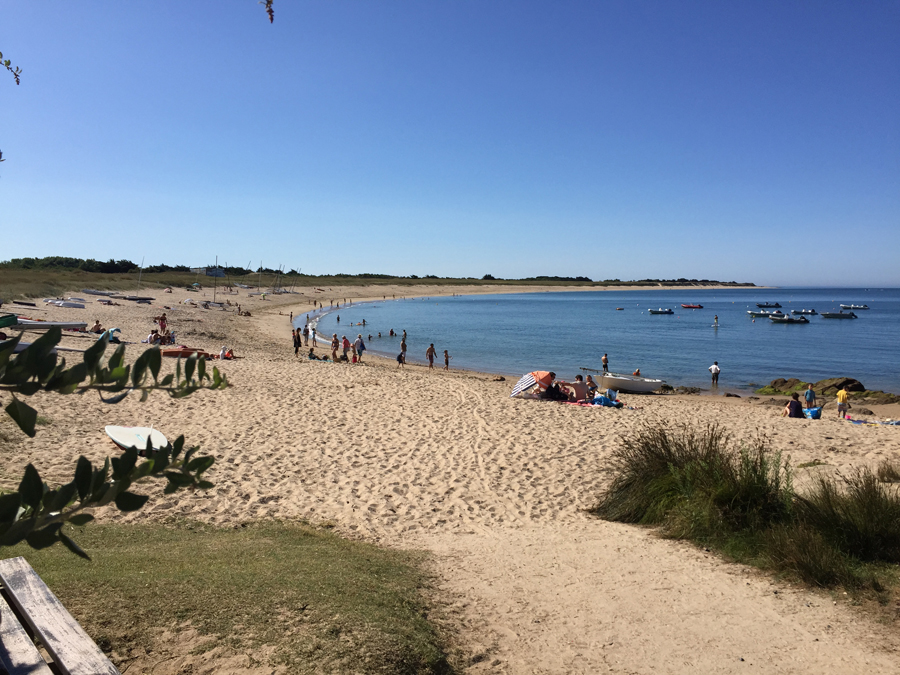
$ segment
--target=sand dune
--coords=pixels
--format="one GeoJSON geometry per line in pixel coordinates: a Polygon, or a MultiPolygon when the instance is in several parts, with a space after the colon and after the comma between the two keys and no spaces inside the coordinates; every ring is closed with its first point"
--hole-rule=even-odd
{"type": "MultiPolygon", "coordinates": [[[[78,454],[100,459],[114,450],[101,430],[104,424],[153,424],[172,438],[179,432],[217,457],[209,493],[156,496],[145,511],[115,518],[126,521],[176,515],[225,524],[260,518],[298,518],[333,523],[340,532],[393,546],[426,548],[434,553],[434,566],[476,673],[731,673],[892,673],[900,671],[895,636],[839,599],[786,586],[688,545],[660,540],[646,530],[599,521],[585,513],[610,475],[606,460],[624,435],[647,423],[707,425],[718,422],[740,439],[763,433],[796,464],[818,459],[826,466],[797,470],[800,483],[815,471],[842,470],[900,455],[900,428],[857,427],[831,418],[815,421],[782,419],[779,408],[719,397],[623,397],[635,410],[588,409],[560,404],[508,399],[512,382],[494,382],[489,374],[433,371],[369,357],[361,367],[294,359],[287,313],[309,311],[309,295],[262,299],[230,296],[255,316],[180,306],[167,313],[180,342],[217,351],[225,343],[244,358],[219,365],[234,386],[223,392],[201,392],[177,402],[157,393],[142,405],[135,399],[110,407],[91,397],[37,396],[37,407],[53,421],[32,441],[4,445],[1,484],[7,485],[32,461],[48,479],[67,480],[78,454]]],[[[42,313],[53,318],[85,317],[123,328],[125,338],[139,340],[152,328],[151,317],[192,294],[177,291],[148,306],[53,310],[42,313]]],[[[396,290],[334,289],[327,296],[360,298],[396,290]]],[[[90,344],[87,340],[67,337],[66,345],[90,344]]],[[[131,346],[128,357],[135,358],[141,347],[131,346]]],[[[427,346],[410,343],[412,354],[427,346]]]]}

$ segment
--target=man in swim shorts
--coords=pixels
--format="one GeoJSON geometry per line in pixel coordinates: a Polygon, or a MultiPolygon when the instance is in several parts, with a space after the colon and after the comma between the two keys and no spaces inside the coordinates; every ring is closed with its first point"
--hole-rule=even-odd
{"type": "Polygon", "coordinates": [[[432,342],[429,347],[426,351],[426,356],[428,360],[429,364],[429,369],[433,369],[433,363],[436,351],[432,342]]]}
{"type": "Polygon", "coordinates": [[[608,365],[608,356],[605,352],[601,360],[602,364],[602,368],[604,373],[608,373],[609,372],[608,365]]]}

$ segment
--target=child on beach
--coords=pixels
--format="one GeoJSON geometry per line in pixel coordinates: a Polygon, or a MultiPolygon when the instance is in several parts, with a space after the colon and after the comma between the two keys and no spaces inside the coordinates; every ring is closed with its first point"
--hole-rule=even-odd
{"type": "Polygon", "coordinates": [[[452,357],[448,354],[448,350],[444,350],[444,370],[449,370],[449,361],[452,357]]]}

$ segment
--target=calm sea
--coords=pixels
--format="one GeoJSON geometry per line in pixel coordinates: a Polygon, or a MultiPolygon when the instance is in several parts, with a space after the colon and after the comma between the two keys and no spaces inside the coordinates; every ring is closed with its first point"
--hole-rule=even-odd
{"type": "Polygon", "coordinates": [[[608,352],[611,371],[629,373],[638,368],[645,377],[661,378],[674,385],[709,386],[708,368],[715,359],[722,369],[719,387],[748,390],[778,377],[795,377],[811,381],[836,376],[855,377],[868,388],[900,393],[900,289],[845,289],[783,288],[770,290],[748,289],[567,292],[427,298],[387,301],[343,307],[319,317],[319,333],[376,336],[366,345],[373,352],[393,357],[399,352],[400,337],[387,338],[390,329],[407,331],[409,360],[422,362],[429,343],[434,343],[442,366],[444,348],[452,355],[451,367],[515,375],[534,370],[551,370],[569,379],[583,367],[599,369],[601,356],[608,352]],[[867,304],[871,309],[856,312],[857,320],[833,320],[811,315],[809,325],[777,325],[764,318],[751,319],[747,311],[764,302],[781,302],[783,312],[807,307],[822,311],[838,311],[840,304],[867,304]],[[649,315],[649,308],[673,308],[675,315],[649,315]],[[681,309],[681,304],[703,304],[703,310],[681,309]],[[719,316],[719,328],[713,327],[713,315],[719,316]],[[367,327],[350,326],[365,319],[367,327]]]}

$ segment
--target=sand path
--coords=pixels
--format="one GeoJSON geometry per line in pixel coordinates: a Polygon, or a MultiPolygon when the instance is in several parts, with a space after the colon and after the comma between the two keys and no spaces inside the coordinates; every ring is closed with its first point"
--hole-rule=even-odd
{"type": "MultiPolygon", "coordinates": [[[[258,518],[299,518],[332,523],[342,532],[393,546],[426,548],[434,553],[435,570],[474,673],[895,673],[900,671],[896,635],[836,598],[783,585],[688,545],[660,540],[646,530],[599,521],[585,513],[609,476],[604,461],[623,436],[645,423],[721,423],[741,438],[764,432],[797,463],[818,459],[828,466],[800,471],[800,480],[813,471],[846,468],[900,454],[900,430],[856,427],[830,419],[815,422],[781,419],[777,408],[706,397],[625,397],[637,410],[592,409],[507,398],[511,385],[477,373],[432,371],[375,359],[360,367],[296,360],[290,350],[288,317],[279,315],[276,302],[250,301],[255,316],[249,319],[225,312],[178,308],[169,319],[192,344],[217,350],[225,341],[247,358],[221,365],[234,386],[225,392],[201,392],[176,403],[156,394],[147,405],[131,400],[109,407],[92,398],[36,397],[54,423],[41,431],[36,442],[4,446],[4,479],[32,460],[48,478],[62,480],[78,453],[101,457],[110,452],[101,425],[151,422],[171,435],[179,431],[217,457],[209,493],[154,498],[148,508],[123,520],[179,515],[223,524],[258,518]]],[[[144,332],[154,308],[116,308],[115,320],[135,336],[144,332]]],[[[410,351],[425,350],[410,337],[410,351]]]]}

